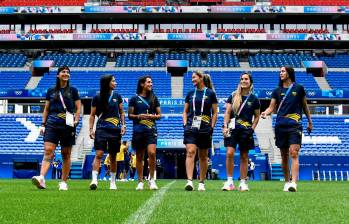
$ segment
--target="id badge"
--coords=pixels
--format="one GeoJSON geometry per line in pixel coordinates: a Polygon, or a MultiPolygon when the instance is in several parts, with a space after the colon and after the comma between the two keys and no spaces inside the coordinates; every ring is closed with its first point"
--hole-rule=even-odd
{"type": "Polygon", "coordinates": [[[71,113],[67,111],[66,114],[66,125],[71,126],[69,127],[74,127],[74,115],[71,113]]]}
{"type": "Polygon", "coordinates": [[[195,128],[200,129],[202,118],[201,116],[195,116],[193,117],[192,128],[195,128]]]}
{"type": "Polygon", "coordinates": [[[231,118],[233,119],[230,119],[230,121],[228,125],[228,128],[231,130],[235,129],[235,118],[231,118]]]}

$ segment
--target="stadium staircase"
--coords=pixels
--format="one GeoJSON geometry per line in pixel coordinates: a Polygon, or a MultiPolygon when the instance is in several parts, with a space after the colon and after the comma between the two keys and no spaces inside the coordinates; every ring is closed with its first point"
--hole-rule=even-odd
{"type": "Polygon", "coordinates": [[[271,117],[266,118],[268,119],[260,119],[255,131],[257,138],[259,142],[259,146],[261,149],[262,153],[268,153],[269,157],[269,163],[272,164],[276,163],[276,164],[281,162],[281,157],[279,149],[276,146],[274,140],[274,133],[272,125],[272,121],[271,117]]]}
{"type": "Polygon", "coordinates": [[[25,89],[29,90],[31,89],[35,89],[38,85],[40,81],[43,77],[44,76],[31,76],[31,77],[25,88],[25,89]]]}
{"type": "Polygon", "coordinates": [[[271,180],[276,180],[280,181],[284,180],[283,172],[282,169],[281,164],[277,163],[273,163],[275,164],[271,164],[271,180]]]}
{"type": "Polygon", "coordinates": [[[322,90],[330,90],[332,89],[327,81],[325,77],[314,77],[315,80],[319,86],[322,90]]]}
{"type": "Polygon", "coordinates": [[[172,76],[171,79],[171,97],[174,98],[183,98],[183,77],[178,77],[172,76]]]}
{"type": "Polygon", "coordinates": [[[83,163],[79,161],[77,162],[72,162],[71,164],[70,179],[81,179],[82,177],[83,167],[83,163]]]}
{"type": "Polygon", "coordinates": [[[83,166],[85,157],[88,152],[91,152],[92,146],[91,144],[85,144],[85,140],[87,137],[89,141],[89,115],[84,115],[82,118],[82,126],[80,131],[79,134],[76,139],[76,143],[73,147],[71,157],[72,164],[71,165],[71,179],[81,179],[82,177],[83,166]]]}

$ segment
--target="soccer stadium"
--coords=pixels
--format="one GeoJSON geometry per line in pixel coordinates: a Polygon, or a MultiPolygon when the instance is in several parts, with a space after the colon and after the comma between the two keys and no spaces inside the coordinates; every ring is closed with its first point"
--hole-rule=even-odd
{"type": "Polygon", "coordinates": [[[349,0],[34,0],[0,0],[0,223],[254,223],[349,223],[349,0]]]}

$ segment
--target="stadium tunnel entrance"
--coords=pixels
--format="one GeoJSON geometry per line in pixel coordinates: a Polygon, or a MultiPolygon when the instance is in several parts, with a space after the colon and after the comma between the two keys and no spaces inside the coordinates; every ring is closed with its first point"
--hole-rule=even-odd
{"type": "MultiPolygon", "coordinates": [[[[167,149],[157,149],[157,164],[156,162],[157,178],[160,179],[186,179],[185,162],[186,156],[185,149],[171,149],[165,148],[167,149]]],[[[194,173],[195,175],[195,171],[194,169],[194,173]]]]}

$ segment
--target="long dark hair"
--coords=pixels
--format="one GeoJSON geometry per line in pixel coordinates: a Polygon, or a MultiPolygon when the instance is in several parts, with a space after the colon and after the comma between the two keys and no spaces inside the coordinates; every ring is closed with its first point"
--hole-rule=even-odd
{"type": "MultiPolygon", "coordinates": [[[[152,77],[150,75],[147,75],[140,77],[138,80],[136,94],[137,92],[137,95],[141,94],[144,87],[142,84],[144,85],[147,79],[148,78],[152,80],[152,77]]],[[[149,97],[150,99],[150,109],[151,111],[155,111],[155,93],[154,95],[153,91],[152,89],[149,93],[148,91],[146,97],[149,97]]]]}
{"type": "MultiPolygon", "coordinates": [[[[60,83],[60,81],[58,77],[56,77],[56,81],[55,88],[54,88],[56,93],[55,95],[55,99],[58,99],[59,97],[59,92],[61,88],[60,83]]],[[[68,79],[66,87],[65,86],[63,96],[66,97],[71,97],[69,96],[70,92],[70,84],[68,79]]],[[[58,76],[60,72],[64,70],[68,70],[70,74],[70,68],[67,66],[62,66],[58,68],[57,73],[56,75],[58,76]]]]}
{"type": "Polygon", "coordinates": [[[112,81],[113,77],[113,75],[108,74],[103,76],[102,76],[100,80],[100,104],[103,113],[107,113],[107,112],[109,108],[109,104],[108,99],[109,101],[110,82],[112,81]]]}
{"type": "MultiPolygon", "coordinates": [[[[283,66],[285,69],[288,75],[292,82],[293,82],[297,81],[295,79],[295,72],[293,67],[289,66],[283,66]]],[[[281,88],[283,85],[282,80],[279,78],[279,84],[278,84],[281,88]]]]}

